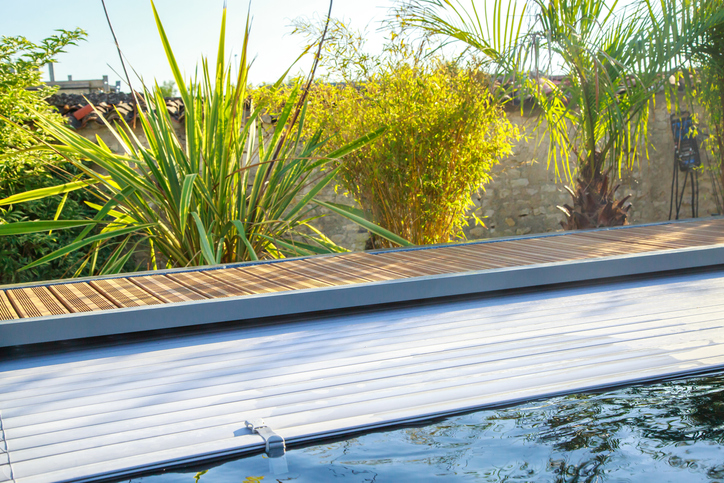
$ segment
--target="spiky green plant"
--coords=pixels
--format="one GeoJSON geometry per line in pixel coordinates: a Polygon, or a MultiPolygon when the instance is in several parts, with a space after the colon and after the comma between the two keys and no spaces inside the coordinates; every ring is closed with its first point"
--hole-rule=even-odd
{"type": "MultiPolygon", "coordinates": [[[[238,76],[233,80],[224,52],[226,13],[224,8],[216,65],[202,59],[201,75],[189,82],[184,80],[154,5],[154,14],[163,46],[185,107],[185,141],[179,139],[167,111],[162,91],[157,87],[143,90],[142,97],[148,109],[139,119],[148,147],[136,136],[132,128],[122,120],[117,127],[103,121],[124,150],[115,154],[100,138],[94,143],[53,119],[40,116],[36,124],[56,140],[57,144],[47,144],[47,149],[56,151],[75,164],[87,176],[82,180],[57,187],[18,195],[0,202],[6,204],[92,187],[102,201],[95,205],[98,213],[93,220],[49,221],[1,226],[0,234],[16,233],[87,225],[74,242],[27,265],[26,269],[90,246],[85,265],[91,274],[117,272],[134,253],[145,256],[151,268],[200,265],[344,251],[310,224],[315,217],[310,212],[312,199],[335,177],[336,169],[322,170],[331,159],[337,159],[376,137],[380,132],[367,135],[321,158],[316,154],[323,143],[318,134],[302,138],[305,111],[302,86],[292,88],[290,99],[270,133],[265,132],[260,118],[266,107],[246,104],[247,92],[249,23],[247,22],[238,76]],[[116,251],[100,267],[97,261],[98,247],[111,242],[116,244],[116,251]],[[81,160],[89,160],[101,169],[88,168],[81,160]],[[92,234],[93,225],[104,224],[100,233],[92,234]]],[[[366,226],[403,244],[407,243],[390,233],[366,226]]]]}

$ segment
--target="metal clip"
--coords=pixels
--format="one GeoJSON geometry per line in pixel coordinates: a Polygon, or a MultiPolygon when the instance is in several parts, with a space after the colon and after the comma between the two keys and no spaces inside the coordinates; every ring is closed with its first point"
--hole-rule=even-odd
{"type": "Polygon", "coordinates": [[[283,438],[268,427],[263,419],[257,418],[245,422],[246,427],[252,431],[258,434],[265,440],[266,446],[266,453],[270,458],[274,458],[282,456],[285,454],[285,442],[283,438]]]}

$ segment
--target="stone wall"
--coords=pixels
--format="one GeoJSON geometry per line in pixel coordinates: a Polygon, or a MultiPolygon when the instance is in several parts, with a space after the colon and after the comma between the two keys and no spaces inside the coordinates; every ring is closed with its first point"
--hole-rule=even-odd
{"type": "MultiPolygon", "coordinates": [[[[483,215],[486,227],[474,226],[472,218],[466,233],[469,239],[474,239],[556,231],[561,230],[560,222],[564,219],[564,214],[555,207],[564,203],[570,203],[571,197],[565,190],[563,181],[557,178],[553,168],[547,169],[547,139],[537,140],[533,129],[536,120],[522,118],[519,114],[513,113],[509,115],[512,122],[526,127],[528,138],[515,146],[513,155],[496,166],[493,171],[493,182],[487,185],[482,193],[473,195],[478,216],[483,215]]],[[[618,198],[628,195],[633,206],[630,211],[629,224],[638,224],[668,220],[673,167],[673,154],[674,146],[665,99],[662,93],[657,95],[654,111],[649,120],[649,159],[640,159],[631,169],[623,168],[620,178],[616,176],[616,183],[621,185],[617,192],[618,198]]],[[[699,216],[708,216],[717,212],[713,184],[708,172],[700,172],[699,177],[699,216]]],[[[691,217],[691,187],[688,183],[680,213],[680,219],[691,217]]],[[[707,153],[702,149],[702,162],[707,165],[707,153]]],[[[683,187],[684,175],[680,172],[679,185],[683,187]]],[[[699,131],[706,132],[706,126],[701,126],[699,131]]]]}

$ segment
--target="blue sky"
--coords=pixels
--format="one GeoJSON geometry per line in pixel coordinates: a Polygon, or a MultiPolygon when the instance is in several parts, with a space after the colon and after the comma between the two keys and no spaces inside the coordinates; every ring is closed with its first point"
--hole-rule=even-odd
{"type": "MultiPolygon", "coordinates": [[[[121,78],[114,72],[122,73],[118,55],[103,12],[101,0],[35,0],[31,1],[0,0],[0,36],[22,35],[36,42],[52,34],[57,29],[83,28],[88,34],[87,40],[61,54],[55,67],[56,80],[65,80],[69,74],[75,79],[98,79],[107,74],[112,84],[121,78]]],[[[250,80],[255,83],[276,81],[303,50],[304,39],[291,35],[290,21],[300,16],[324,18],[329,5],[328,0],[255,0],[250,4],[253,18],[250,54],[255,57],[250,80]]],[[[157,0],[156,5],[180,66],[188,73],[192,73],[202,55],[215,58],[223,0],[157,0]]],[[[154,78],[160,81],[172,79],[153,18],[150,0],[105,0],[123,53],[130,64],[148,83],[154,78]]],[[[378,21],[385,18],[394,0],[334,0],[333,17],[351,20],[352,27],[361,29],[368,25],[371,33],[370,50],[381,44],[381,34],[375,34],[378,21]]],[[[227,0],[227,53],[239,53],[246,15],[249,5],[248,0],[227,0]]],[[[308,70],[311,57],[299,65],[308,70]]]]}

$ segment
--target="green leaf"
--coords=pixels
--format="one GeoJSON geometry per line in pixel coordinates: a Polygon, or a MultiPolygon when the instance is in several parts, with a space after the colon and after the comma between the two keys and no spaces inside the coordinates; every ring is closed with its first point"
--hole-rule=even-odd
{"type": "Polygon", "coordinates": [[[329,184],[338,172],[340,168],[335,168],[329,172],[326,176],[319,181],[286,215],[286,219],[290,219],[310,203],[313,198],[325,187],[329,184]]]}
{"type": "Polygon", "coordinates": [[[293,242],[288,242],[278,238],[274,238],[261,234],[259,236],[268,240],[279,248],[287,255],[296,256],[309,256],[324,253],[330,253],[329,251],[307,245],[303,247],[304,244],[293,242]],[[313,250],[308,250],[307,247],[315,249],[313,250]]]}
{"type": "MultiPolygon", "coordinates": [[[[125,199],[134,192],[134,188],[132,186],[128,186],[108,200],[106,203],[99,211],[94,218],[95,221],[100,222],[108,214],[112,211],[112,208],[125,199]]],[[[92,227],[88,226],[75,238],[74,242],[77,242],[83,239],[91,231],[92,227]]],[[[86,203],[90,206],[92,204],[86,203]]]]}
{"type": "Polygon", "coordinates": [[[334,159],[338,159],[368,144],[384,134],[387,129],[386,127],[382,127],[365,135],[346,145],[328,154],[325,158],[334,159]]]}
{"type": "Polygon", "coordinates": [[[328,202],[318,200],[313,200],[313,202],[330,210],[360,225],[372,233],[388,240],[401,246],[415,246],[411,242],[371,222],[364,217],[364,213],[360,210],[349,206],[328,202]]]}
{"type": "Polygon", "coordinates": [[[100,180],[94,179],[87,180],[82,180],[51,187],[47,187],[16,194],[1,200],[0,201],[0,205],[8,205],[40,199],[59,194],[62,194],[77,190],[100,182],[100,180]]]}
{"type": "Polygon", "coordinates": [[[92,220],[71,220],[49,221],[38,220],[40,221],[19,222],[6,224],[0,224],[0,236],[27,234],[47,231],[52,230],[58,230],[74,228],[98,223],[92,220]]]}
{"type": "Polygon", "coordinates": [[[180,200],[179,212],[180,230],[182,237],[185,233],[188,215],[191,203],[191,199],[193,192],[194,182],[198,174],[192,173],[194,174],[187,174],[184,179],[180,200]]]}
{"type": "Polygon", "coordinates": [[[193,216],[199,235],[201,247],[202,254],[204,258],[208,265],[215,265],[215,256],[210,243],[208,235],[202,221],[199,216],[195,211],[190,214],[193,216]]]}
{"type": "MultiPolygon", "coordinates": [[[[53,220],[56,221],[60,218],[60,215],[67,201],[69,193],[65,193],[62,198],[56,210],[53,220]]],[[[52,233],[52,229],[48,234],[51,235],[52,233]]]]}
{"type": "Polygon", "coordinates": [[[237,220],[233,220],[232,223],[236,228],[239,235],[242,241],[246,247],[250,257],[253,261],[258,261],[259,259],[246,235],[242,221],[237,220]]]}
{"type": "Polygon", "coordinates": [[[47,255],[27,265],[20,269],[22,271],[27,270],[34,267],[51,261],[97,241],[101,241],[139,231],[140,231],[155,225],[152,224],[145,224],[121,229],[104,233],[89,237],[66,246],[47,255]]]}

